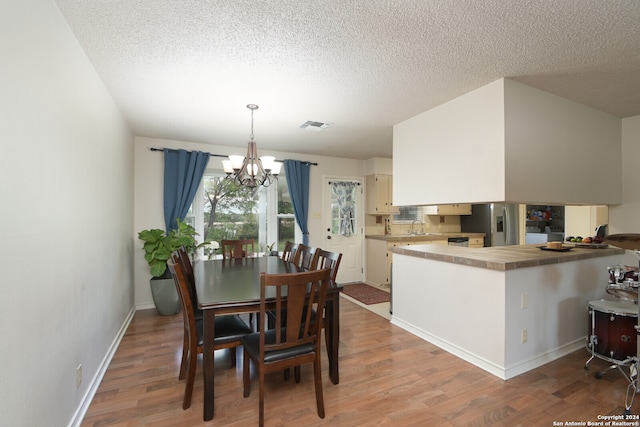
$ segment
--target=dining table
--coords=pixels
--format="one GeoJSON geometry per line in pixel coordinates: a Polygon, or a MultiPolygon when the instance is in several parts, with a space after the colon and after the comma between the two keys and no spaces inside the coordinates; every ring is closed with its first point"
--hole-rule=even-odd
{"type": "MultiPolygon", "coordinates": [[[[197,307],[203,310],[203,337],[204,409],[203,420],[208,421],[214,418],[214,356],[215,316],[227,314],[256,313],[260,311],[260,273],[275,274],[287,274],[300,272],[306,270],[276,256],[262,256],[246,258],[202,260],[194,262],[193,266],[196,289],[197,307]]],[[[339,331],[339,294],[342,287],[332,281],[327,294],[325,309],[325,330],[327,351],[329,363],[329,376],[333,384],[339,384],[338,363],[339,331]]],[[[266,298],[268,310],[271,296],[267,294],[266,298]]],[[[267,319],[260,319],[263,323],[267,319]]]]}

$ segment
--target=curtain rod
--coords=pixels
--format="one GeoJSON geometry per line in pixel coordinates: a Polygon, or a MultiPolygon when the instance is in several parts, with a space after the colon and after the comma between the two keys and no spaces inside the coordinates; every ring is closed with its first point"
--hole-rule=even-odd
{"type": "MultiPolygon", "coordinates": [[[[228,158],[228,155],[224,155],[208,153],[210,157],[215,157],[228,158]]],[[[306,161],[299,160],[300,162],[309,164],[310,165],[316,166],[319,164],[318,163],[306,161]]],[[[162,148],[153,148],[154,147],[150,148],[150,150],[151,151],[163,152],[165,150],[162,148]]],[[[176,152],[179,150],[175,149],[167,149],[172,152],[176,152]]],[[[281,160],[276,159],[276,161],[284,162],[281,160]]]]}

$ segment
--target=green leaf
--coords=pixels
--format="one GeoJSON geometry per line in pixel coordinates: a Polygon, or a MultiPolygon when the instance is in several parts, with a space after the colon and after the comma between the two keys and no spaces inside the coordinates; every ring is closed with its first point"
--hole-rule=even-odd
{"type": "Polygon", "coordinates": [[[138,238],[143,241],[152,243],[156,243],[162,239],[164,235],[164,231],[159,229],[153,229],[149,230],[144,230],[140,232],[139,233],[138,238]]]}
{"type": "Polygon", "coordinates": [[[166,263],[156,262],[157,263],[150,264],[150,271],[153,277],[159,277],[163,275],[167,268],[167,267],[166,263]]]}

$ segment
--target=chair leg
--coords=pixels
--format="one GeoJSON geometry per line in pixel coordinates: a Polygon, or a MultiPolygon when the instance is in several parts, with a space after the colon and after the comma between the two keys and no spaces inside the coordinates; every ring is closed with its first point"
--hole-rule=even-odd
{"type": "Polygon", "coordinates": [[[264,404],[265,382],[265,376],[264,369],[259,369],[258,375],[259,377],[259,426],[262,427],[264,426],[264,404]]]}
{"type": "Polygon", "coordinates": [[[231,365],[233,367],[235,367],[237,363],[237,347],[231,347],[229,348],[231,365]]]}
{"type": "Polygon", "coordinates": [[[245,398],[249,396],[250,392],[250,358],[246,350],[244,350],[243,355],[243,395],[245,398]]]}
{"type": "Polygon", "coordinates": [[[326,329],[323,324],[322,330],[324,330],[325,346],[325,347],[327,351],[327,355],[330,356],[331,354],[331,344],[329,338],[329,334],[328,334],[326,329]]]}
{"type": "Polygon", "coordinates": [[[300,383],[301,379],[301,369],[299,365],[294,367],[294,375],[295,381],[296,383],[300,383]]]}
{"type": "Polygon", "coordinates": [[[187,336],[186,331],[185,334],[183,341],[182,359],[179,374],[179,380],[183,380],[185,378],[188,362],[188,355],[189,351],[188,348],[189,348],[187,336]]]}
{"type": "Polygon", "coordinates": [[[317,406],[318,416],[321,418],[325,418],[325,414],[324,405],[322,385],[321,372],[321,366],[319,352],[314,361],[314,375],[315,387],[317,406]]]}
{"type": "Polygon", "coordinates": [[[197,358],[197,353],[194,351],[189,351],[189,354],[187,370],[187,376],[185,384],[185,390],[183,402],[183,409],[188,409],[191,404],[191,400],[195,378],[197,358]]]}

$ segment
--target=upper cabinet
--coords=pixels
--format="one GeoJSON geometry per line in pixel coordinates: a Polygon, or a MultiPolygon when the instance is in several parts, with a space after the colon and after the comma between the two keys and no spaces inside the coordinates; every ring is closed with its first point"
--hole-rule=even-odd
{"type": "Polygon", "coordinates": [[[428,206],[424,208],[424,212],[428,215],[471,215],[471,204],[450,204],[446,205],[438,205],[428,206]]]}
{"type": "Polygon", "coordinates": [[[399,209],[393,206],[392,201],[392,175],[366,175],[366,213],[375,215],[388,214],[394,214],[399,213],[399,209]]]}

